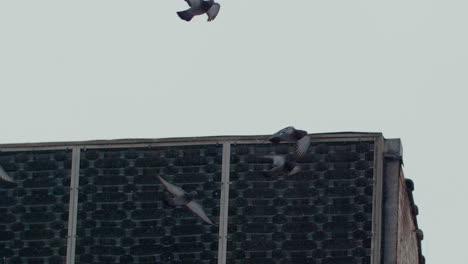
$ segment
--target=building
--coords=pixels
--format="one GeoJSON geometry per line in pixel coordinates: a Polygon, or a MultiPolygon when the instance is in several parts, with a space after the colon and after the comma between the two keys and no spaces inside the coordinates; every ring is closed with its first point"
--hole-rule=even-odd
{"type": "Polygon", "coordinates": [[[302,171],[294,175],[267,177],[262,172],[271,170],[272,164],[259,156],[267,154],[293,155],[293,144],[272,144],[265,141],[265,136],[234,136],[160,139],[136,139],[76,142],[9,144],[0,145],[0,164],[17,183],[0,182],[0,263],[42,263],[46,264],[77,263],[157,263],[302,264],[351,264],[402,263],[421,264],[425,262],[421,252],[422,231],[418,229],[416,217],[418,210],[413,198],[414,183],[404,178],[402,168],[402,147],[399,139],[386,139],[379,133],[327,133],[309,135],[313,141],[301,163],[302,171]],[[168,195],[156,177],[157,174],[187,191],[198,191],[197,199],[215,225],[206,224],[184,207],[172,207],[163,202],[168,195]]]}

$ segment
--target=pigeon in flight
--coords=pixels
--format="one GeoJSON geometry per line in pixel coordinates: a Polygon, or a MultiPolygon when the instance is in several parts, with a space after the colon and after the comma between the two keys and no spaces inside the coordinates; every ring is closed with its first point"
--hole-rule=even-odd
{"type": "Polygon", "coordinates": [[[297,173],[301,171],[301,167],[295,162],[290,161],[286,161],[286,157],[285,156],[277,155],[264,155],[259,157],[273,160],[273,163],[274,167],[269,171],[263,174],[266,176],[270,176],[273,174],[281,173],[283,172],[287,172],[287,175],[290,176],[297,173]]]}
{"type": "Polygon", "coordinates": [[[9,182],[15,183],[16,181],[11,178],[5,171],[1,165],[0,166],[0,179],[4,181],[9,182]]]}
{"type": "Polygon", "coordinates": [[[268,138],[269,141],[273,143],[290,142],[296,142],[296,154],[298,159],[302,158],[305,154],[311,142],[310,138],[307,134],[307,131],[302,130],[298,130],[291,126],[289,126],[277,132],[268,138]]]}
{"type": "Polygon", "coordinates": [[[201,205],[194,200],[196,193],[195,191],[190,193],[186,193],[185,191],[178,187],[168,182],[161,177],[157,176],[160,182],[163,184],[167,191],[174,195],[176,197],[168,199],[168,203],[172,206],[184,205],[203,220],[207,223],[214,225],[214,224],[208,217],[205,213],[201,205]]]}
{"type": "Polygon", "coordinates": [[[201,15],[206,13],[208,17],[208,21],[211,21],[215,19],[219,12],[220,8],[220,4],[217,3],[212,0],[185,0],[188,4],[190,8],[186,10],[178,12],[177,13],[180,18],[186,21],[191,21],[191,20],[194,16],[201,15]]]}

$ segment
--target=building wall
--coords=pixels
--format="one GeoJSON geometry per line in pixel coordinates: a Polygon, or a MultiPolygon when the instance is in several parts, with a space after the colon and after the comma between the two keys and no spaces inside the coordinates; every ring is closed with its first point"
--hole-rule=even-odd
{"type": "Polygon", "coordinates": [[[259,156],[267,154],[278,154],[293,157],[294,144],[271,145],[257,139],[239,140],[219,138],[205,141],[178,140],[174,142],[165,142],[120,144],[110,141],[103,144],[72,144],[39,151],[34,148],[48,148],[43,145],[0,148],[0,164],[19,184],[0,183],[0,210],[6,214],[0,216],[0,252],[7,263],[66,263],[67,243],[76,239],[75,263],[96,263],[245,264],[249,263],[288,264],[304,263],[327,264],[370,264],[372,255],[378,246],[373,245],[375,236],[380,231],[375,223],[375,207],[378,147],[377,140],[381,134],[349,134],[341,135],[326,135],[313,139],[307,155],[301,162],[303,172],[292,176],[265,177],[262,173],[271,169],[272,164],[259,156]],[[217,226],[208,225],[183,207],[173,208],[163,202],[169,195],[154,176],[159,175],[187,191],[197,190],[197,200],[203,205],[207,214],[217,226]],[[68,203],[73,194],[70,190],[72,161],[71,148],[79,152],[79,178],[77,211],[69,213],[68,203]],[[67,236],[69,217],[76,215],[76,236],[67,236]],[[228,141],[230,166],[223,169],[223,146],[228,141]],[[224,208],[229,212],[225,235],[220,215],[224,208]],[[222,200],[223,185],[228,185],[229,195],[226,200],[222,200]],[[225,254],[221,253],[222,259],[218,259],[219,250],[226,242],[225,254]],[[222,176],[225,170],[229,178],[223,183],[222,176]]]}
{"type": "Polygon", "coordinates": [[[271,168],[269,161],[259,157],[266,154],[276,154],[287,155],[292,159],[293,145],[233,145],[232,154],[229,223],[229,233],[227,263],[238,264],[244,263],[267,264],[277,263],[286,264],[318,263],[327,264],[370,264],[372,228],[372,200],[374,187],[374,162],[375,146],[374,142],[324,142],[311,145],[307,156],[299,163],[303,168],[302,172],[291,176],[265,177],[260,173],[271,168]]]}
{"type": "Polygon", "coordinates": [[[419,258],[418,240],[414,231],[416,227],[412,210],[412,205],[409,198],[408,191],[402,172],[399,178],[399,206],[398,211],[399,215],[398,220],[398,231],[397,258],[397,264],[416,264],[420,263],[419,258]]]}
{"type": "Polygon", "coordinates": [[[58,264],[65,263],[67,248],[68,217],[71,158],[71,151],[60,150],[56,151],[0,152],[0,165],[19,183],[0,182],[0,263],[10,264],[23,263],[43,263],[58,264]]]}
{"type": "Polygon", "coordinates": [[[221,176],[221,147],[213,145],[197,146],[87,150],[81,152],[80,169],[80,188],[78,212],[76,263],[217,263],[218,235],[218,228],[204,223],[184,207],[173,208],[164,203],[165,198],[170,196],[156,178],[157,174],[188,192],[197,191],[198,199],[213,222],[219,223],[219,191],[221,176]]]}

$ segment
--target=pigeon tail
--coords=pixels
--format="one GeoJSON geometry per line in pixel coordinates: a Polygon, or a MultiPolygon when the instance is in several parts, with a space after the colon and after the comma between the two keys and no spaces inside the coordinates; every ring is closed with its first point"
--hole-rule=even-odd
{"type": "Polygon", "coordinates": [[[182,19],[186,21],[191,21],[191,20],[193,17],[194,16],[187,11],[179,11],[181,12],[177,12],[177,15],[182,19]]]}

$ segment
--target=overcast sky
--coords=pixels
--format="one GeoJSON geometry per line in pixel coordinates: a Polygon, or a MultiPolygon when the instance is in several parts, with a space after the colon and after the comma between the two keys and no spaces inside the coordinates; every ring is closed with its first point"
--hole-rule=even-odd
{"type": "Polygon", "coordinates": [[[206,23],[206,16],[194,18],[190,23],[180,20],[174,12],[188,8],[184,0],[123,1],[119,0],[41,1],[0,1],[0,116],[2,121],[0,143],[12,143],[125,138],[153,138],[195,136],[268,134],[288,125],[307,130],[311,133],[349,131],[382,132],[386,138],[401,138],[404,146],[405,175],[415,181],[415,200],[420,208],[419,223],[425,234],[423,245],[427,263],[466,263],[465,249],[468,219],[467,192],[467,139],[468,33],[468,1],[442,0],[370,1],[331,0],[325,1],[301,0],[291,1],[269,0],[219,0],[222,6],[220,13],[214,22],[206,23]]]}

